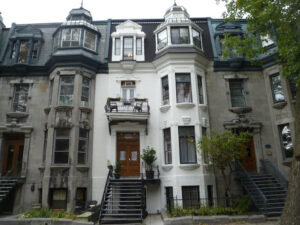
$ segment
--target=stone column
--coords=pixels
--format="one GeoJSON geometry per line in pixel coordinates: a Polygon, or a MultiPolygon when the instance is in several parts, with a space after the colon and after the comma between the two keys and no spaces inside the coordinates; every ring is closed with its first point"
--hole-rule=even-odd
{"type": "Polygon", "coordinates": [[[28,163],[29,154],[30,146],[30,142],[32,127],[30,130],[25,133],[24,147],[22,163],[21,177],[26,177],[27,173],[28,163]]]}

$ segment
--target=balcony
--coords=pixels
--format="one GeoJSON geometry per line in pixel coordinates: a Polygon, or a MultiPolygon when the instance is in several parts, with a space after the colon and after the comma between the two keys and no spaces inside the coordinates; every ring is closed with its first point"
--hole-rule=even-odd
{"type": "Polygon", "coordinates": [[[122,122],[132,122],[146,125],[146,129],[145,131],[147,136],[147,129],[148,119],[150,115],[150,107],[146,98],[136,98],[129,100],[122,100],[119,98],[108,98],[105,106],[105,110],[107,117],[109,125],[109,131],[111,134],[111,127],[112,125],[116,125],[122,122]]]}

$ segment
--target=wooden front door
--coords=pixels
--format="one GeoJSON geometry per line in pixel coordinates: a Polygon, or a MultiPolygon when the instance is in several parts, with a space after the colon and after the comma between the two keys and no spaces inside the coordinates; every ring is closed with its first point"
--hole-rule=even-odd
{"type": "Polygon", "coordinates": [[[21,171],[23,154],[24,146],[24,140],[6,140],[5,142],[5,146],[3,158],[2,172],[2,176],[20,176],[21,171]]]}
{"type": "Polygon", "coordinates": [[[244,168],[248,171],[256,171],[256,160],[254,144],[253,138],[252,137],[246,145],[246,156],[241,159],[242,164],[244,168]]]}
{"type": "Polygon", "coordinates": [[[121,162],[121,171],[120,175],[123,176],[140,176],[140,148],[139,137],[139,133],[135,132],[128,132],[120,133],[117,133],[117,160],[121,162]]]}

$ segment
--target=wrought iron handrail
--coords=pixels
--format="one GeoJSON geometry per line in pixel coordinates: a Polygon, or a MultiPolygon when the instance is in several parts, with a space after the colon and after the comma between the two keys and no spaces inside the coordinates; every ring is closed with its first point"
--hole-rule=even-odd
{"type": "Polygon", "coordinates": [[[289,182],[288,180],[282,173],[278,168],[271,160],[267,159],[262,159],[260,160],[263,167],[263,170],[267,173],[272,174],[275,178],[279,179],[280,182],[284,187],[287,191],[289,182]]]}
{"type": "MultiPolygon", "coordinates": [[[[106,195],[110,179],[111,178],[113,173],[113,169],[111,168],[109,168],[109,170],[106,181],[102,196],[102,198],[99,209],[99,212],[96,211],[95,213],[99,215],[98,221],[99,220],[101,219],[101,215],[103,208],[105,199],[105,195],[106,195]]],[[[94,220],[92,221],[94,221],[98,218],[94,218],[94,220]]]]}
{"type": "Polygon", "coordinates": [[[265,207],[267,203],[267,200],[264,194],[263,193],[255,183],[239,161],[236,161],[235,164],[236,171],[241,173],[240,174],[241,182],[246,190],[253,201],[255,205],[262,205],[262,207],[257,207],[258,209],[262,208],[266,208],[265,207]]]}
{"type": "Polygon", "coordinates": [[[118,98],[109,98],[108,97],[107,102],[104,108],[106,113],[140,113],[149,114],[150,112],[150,107],[146,98],[136,98],[128,100],[125,99],[125,100],[118,98]]]}
{"type": "MultiPolygon", "coordinates": [[[[144,180],[149,180],[149,178],[147,178],[146,174],[146,170],[147,172],[145,165],[144,167],[144,162],[142,162],[141,165],[141,179],[144,180]]],[[[152,167],[153,172],[154,170],[154,175],[153,179],[160,179],[160,175],[159,166],[157,165],[156,167],[152,167]]]]}

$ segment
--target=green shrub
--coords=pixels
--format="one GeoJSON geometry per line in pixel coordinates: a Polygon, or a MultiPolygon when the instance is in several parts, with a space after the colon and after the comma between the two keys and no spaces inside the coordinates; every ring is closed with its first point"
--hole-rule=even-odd
{"type": "Polygon", "coordinates": [[[26,212],[20,217],[23,218],[56,218],[54,219],[62,218],[71,219],[73,220],[77,218],[77,216],[73,214],[63,211],[56,212],[51,209],[43,208],[39,209],[34,209],[26,212]]]}
{"type": "Polygon", "coordinates": [[[236,200],[236,202],[234,204],[234,208],[236,208],[239,212],[239,214],[243,214],[250,208],[251,204],[252,204],[251,199],[248,195],[245,195],[236,200]]]}
{"type": "Polygon", "coordinates": [[[198,209],[192,209],[194,208],[188,209],[184,209],[180,207],[174,207],[172,210],[168,211],[168,216],[171,217],[193,216],[202,216],[221,215],[238,215],[239,213],[240,212],[236,209],[231,208],[227,207],[226,208],[222,207],[215,207],[211,208],[207,207],[203,207],[198,209]]]}

